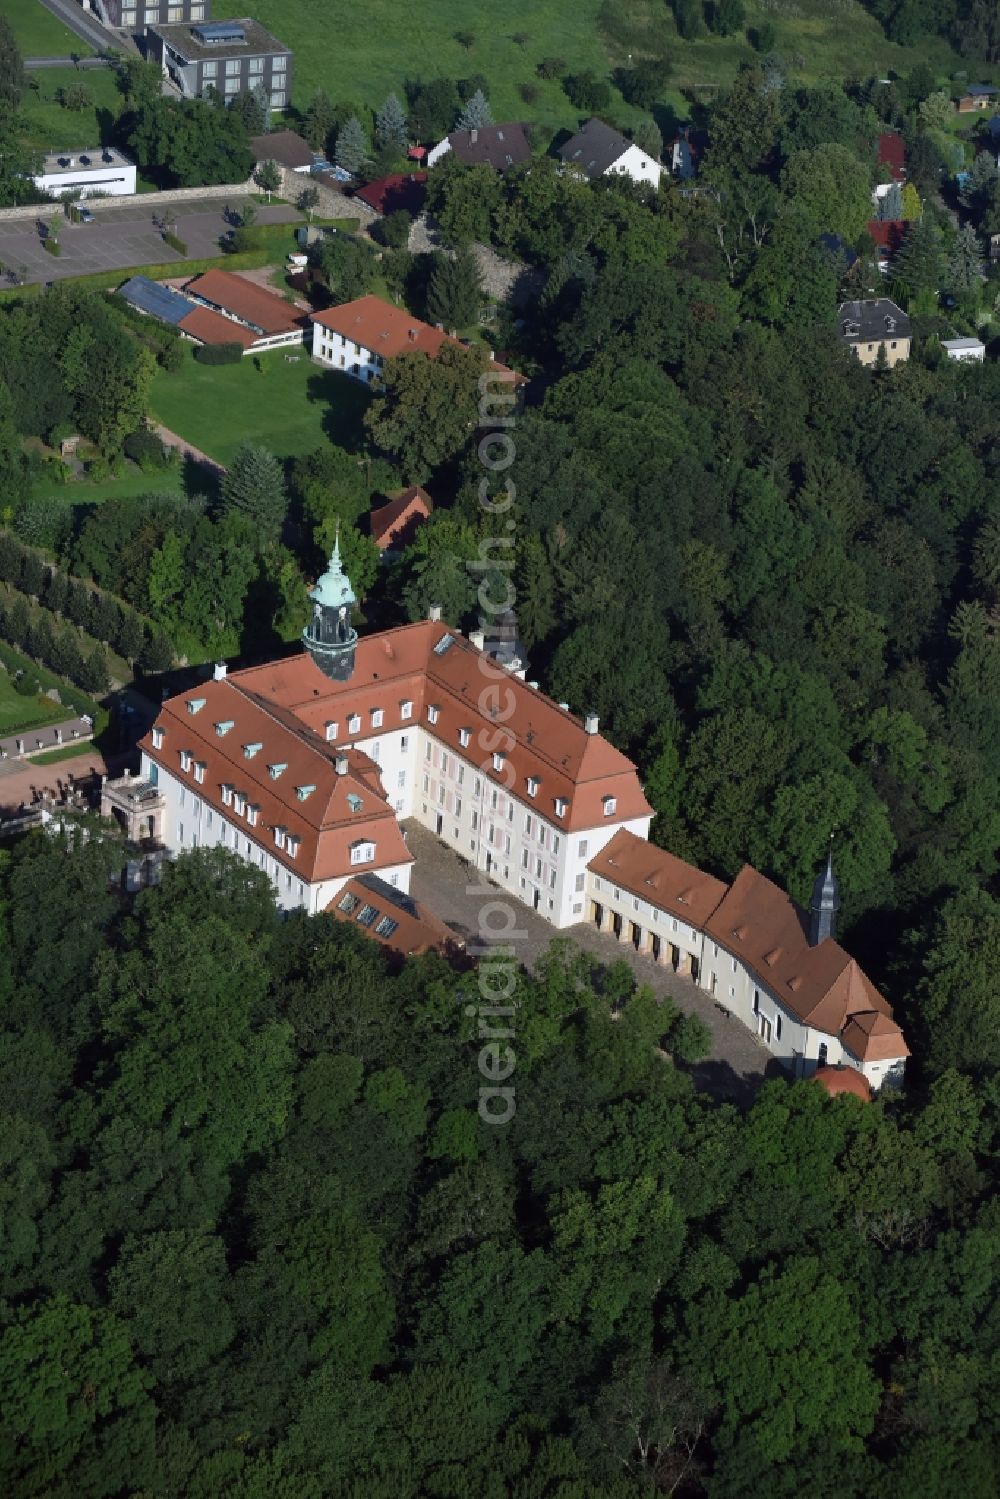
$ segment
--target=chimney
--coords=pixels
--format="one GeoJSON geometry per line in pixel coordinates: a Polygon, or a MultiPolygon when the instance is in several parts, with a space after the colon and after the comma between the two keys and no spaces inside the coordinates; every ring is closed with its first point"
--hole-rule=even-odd
{"type": "Polygon", "coordinates": [[[594,714],[589,714],[585,716],[584,723],[585,732],[589,735],[597,735],[599,728],[599,717],[594,714]]]}
{"type": "Polygon", "coordinates": [[[529,687],[537,691],[539,687],[539,681],[529,681],[528,684],[529,687]]]}
{"type": "Polygon", "coordinates": [[[348,771],[348,758],[346,754],[337,754],[335,763],[336,773],[339,777],[346,775],[348,771]]]}
{"type": "Polygon", "coordinates": [[[440,622],[442,615],[441,605],[431,604],[428,610],[428,619],[432,622],[440,622]]]}
{"type": "Polygon", "coordinates": [[[227,673],[227,665],[225,661],[218,661],[214,663],[213,674],[213,680],[218,681],[226,679],[227,673]]]}
{"type": "Polygon", "coordinates": [[[569,710],[569,702],[560,702],[558,705],[561,710],[568,712],[569,710]]]}
{"type": "Polygon", "coordinates": [[[481,630],[474,630],[469,633],[469,639],[470,643],[476,650],[483,651],[485,647],[485,633],[481,630]]]}

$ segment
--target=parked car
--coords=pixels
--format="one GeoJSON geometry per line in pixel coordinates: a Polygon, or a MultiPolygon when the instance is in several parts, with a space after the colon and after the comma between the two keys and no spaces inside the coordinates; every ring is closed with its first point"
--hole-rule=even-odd
{"type": "Polygon", "coordinates": [[[92,212],[86,208],[79,208],[79,223],[86,224],[94,222],[94,216],[92,212]]]}

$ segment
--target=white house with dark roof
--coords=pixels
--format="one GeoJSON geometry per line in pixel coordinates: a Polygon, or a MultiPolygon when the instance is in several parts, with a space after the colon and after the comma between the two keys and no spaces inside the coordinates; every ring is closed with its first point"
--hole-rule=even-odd
{"type": "Polygon", "coordinates": [[[838,310],[838,334],[841,340],[864,365],[875,365],[883,353],[887,365],[891,367],[909,358],[912,331],[910,318],[888,297],[847,301],[841,304],[838,310]]]}
{"type": "Polygon", "coordinates": [[[633,142],[598,118],[593,117],[560,148],[559,154],[566,167],[579,171],[591,182],[611,173],[627,175],[635,181],[657,187],[661,179],[663,167],[633,142]]]}

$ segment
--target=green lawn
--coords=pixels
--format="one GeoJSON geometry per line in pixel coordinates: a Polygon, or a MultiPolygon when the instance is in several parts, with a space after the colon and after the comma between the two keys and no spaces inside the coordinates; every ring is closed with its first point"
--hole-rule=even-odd
{"type": "Polygon", "coordinates": [[[43,478],[36,483],[32,494],[37,498],[51,498],[74,507],[101,503],[109,499],[128,498],[150,493],[181,494],[185,492],[182,468],[178,467],[150,474],[133,469],[121,477],[92,482],[84,479],[63,484],[43,478]]]}
{"type": "Polygon", "coordinates": [[[358,447],[361,431],[361,417],[370,397],[366,389],[348,377],[314,366],[303,348],[298,363],[287,363],[284,350],[260,356],[261,371],[250,356],[237,365],[203,366],[189,356],[181,370],[173,374],[158,372],[153,385],[151,402],[154,418],[218,461],[228,466],[242,441],[258,442],[282,459],[303,454],[331,439],[350,449],[358,447]]]}
{"type": "MultiPolygon", "coordinates": [[[[665,0],[509,0],[499,11],[487,11],[479,0],[443,0],[416,10],[407,0],[372,0],[364,7],[332,6],[328,0],[255,0],[254,15],[295,51],[293,101],[302,109],[315,89],[322,86],[336,102],[353,101],[376,108],[392,90],[401,96],[407,79],[460,78],[479,72],[487,79],[495,119],[534,119],[556,127],[576,125],[577,116],[558,83],[538,80],[535,68],[545,55],[563,58],[571,71],[589,67],[602,74],[634,57],[664,52],[673,62],[673,80],[663,103],[681,107],[681,88],[726,83],[750,51],[746,36],[682,41],[665,0]],[[526,103],[518,93],[522,83],[537,88],[537,97],[526,103]],[[467,50],[454,37],[465,30],[476,37],[467,50]],[[512,39],[520,33],[528,39],[520,45],[512,39]]],[[[853,77],[890,69],[903,72],[925,59],[944,77],[967,65],[943,43],[932,41],[914,49],[889,43],[875,20],[854,0],[746,0],[748,27],[771,20],[792,78],[853,77]]],[[[609,113],[625,125],[638,116],[615,92],[609,113]]]]}
{"type": "Polygon", "coordinates": [[[32,698],[22,696],[16,692],[10,677],[5,670],[0,670],[0,736],[5,736],[67,717],[67,708],[43,696],[32,698]]]}
{"type": "Polygon", "coordinates": [[[22,110],[26,123],[25,140],[34,149],[55,151],[84,148],[105,143],[101,117],[116,114],[122,102],[113,70],[106,68],[81,71],[71,68],[38,70],[28,76],[39,85],[25,92],[22,110]],[[90,93],[94,102],[91,107],[78,111],[68,110],[58,103],[56,96],[59,90],[71,84],[82,84],[90,93]]]}
{"type": "Polygon", "coordinates": [[[92,49],[64,25],[37,0],[0,0],[0,16],[10,21],[22,55],[26,57],[91,55],[92,49]]]}
{"type": "Polygon", "coordinates": [[[42,765],[56,764],[69,759],[93,753],[96,747],[91,740],[81,740],[47,752],[32,757],[31,764],[42,765]]]}

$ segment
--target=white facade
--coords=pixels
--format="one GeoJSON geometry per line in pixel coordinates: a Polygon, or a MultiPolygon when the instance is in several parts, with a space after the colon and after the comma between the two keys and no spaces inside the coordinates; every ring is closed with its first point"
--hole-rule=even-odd
{"type": "Polygon", "coordinates": [[[309,882],[305,875],[295,872],[293,860],[279,857],[266,829],[253,827],[233,810],[229,815],[200,796],[195,785],[186,783],[144,753],[139,776],[157,786],[163,796],[162,841],[173,854],[196,848],[224,847],[266,872],[273,883],[276,904],[283,910],[302,908],[313,914],[323,910],[353,874],[375,872],[404,892],[408,891],[411,864],[380,866],[376,860],[359,863],[348,872],[331,879],[309,882]]]}
{"type": "Polygon", "coordinates": [[[134,195],[137,191],[136,166],[117,149],[98,147],[77,152],[55,153],[46,157],[42,172],[33,177],[34,185],[41,191],[57,196],[78,192],[82,199],[97,194],[116,196],[134,195]]]}
{"type": "Polygon", "coordinates": [[[426,167],[431,168],[447,154],[452,149],[449,137],[447,136],[429,151],[426,160],[426,167]]]}
{"type": "Polygon", "coordinates": [[[314,358],[330,368],[336,369],[364,383],[371,383],[381,377],[383,366],[383,358],[373,351],[324,326],[318,321],[313,323],[312,353],[314,358]]]}
{"type": "Polygon", "coordinates": [[[659,186],[663,169],[661,165],[632,142],[625,152],[608,167],[603,175],[608,175],[612,173],[628,175],[636,182],[659,186]]]}
{"type": "Polygon", "coordinates": [[[657,964],[693,978],[700,988],[759,1037],[770,1053],[786,1065],[796,1078],[809,1077],[822,1065],[851,1067],[865,1077],[875,1092],[885,1083],[895,1084],[902,1080],[903,1064],[898,1060],[862,1062],[846,1049],[838,1037],[809,1025],[796,1016],[744,962],[704,932],[601,875],[587,870],[585,882],[586,916],[581,918],[597,924],[657,964]]]}
{"type": "Polygon", "coordinates": [[[946,352],[948,358],[959,362],[974,361],[983,362],[985,358],[985,346],[979,338],[967,337],[962,337],[942,341],[942,347],[946,352]]]}

